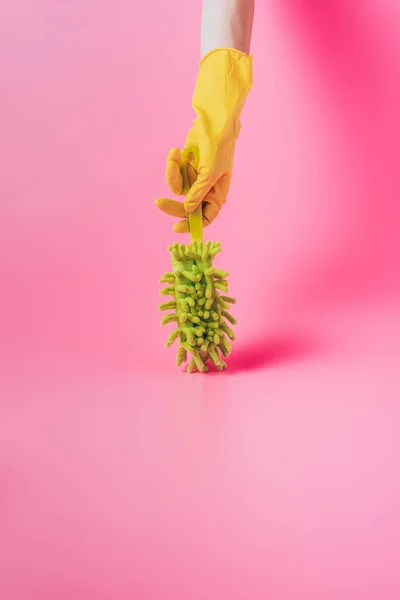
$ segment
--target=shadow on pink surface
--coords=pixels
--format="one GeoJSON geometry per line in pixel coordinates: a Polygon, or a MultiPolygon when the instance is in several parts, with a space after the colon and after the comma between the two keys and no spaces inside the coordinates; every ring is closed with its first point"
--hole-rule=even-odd
{"type": "Polygon", "coordinates": [[[289,334],[273,335],[257,339],[253,342],[248,342],[244,344],[238,344],[233,350],[232,356],[227,359],[228,365],[228,374],[232,374],[257,370],[284,364],[301,361],[320,354],[322,349],[317,342],[310,337],[288,333],[289,334]]]}

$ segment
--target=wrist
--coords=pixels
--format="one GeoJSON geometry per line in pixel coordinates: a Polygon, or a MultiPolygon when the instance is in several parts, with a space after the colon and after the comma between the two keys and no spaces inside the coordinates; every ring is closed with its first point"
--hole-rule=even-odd
{"type": "Polygon", "coordinates": [[[236,61],[242,60],[247,62],[249,71],[252,67],[252,55],[232,47],[218,47],[210,50],[205,54],[202,57],[199,64],[200,66],[204,64],[209,58],[213,57],[218,60],[217,54],[222,55],[228,55],[236,61]]]}

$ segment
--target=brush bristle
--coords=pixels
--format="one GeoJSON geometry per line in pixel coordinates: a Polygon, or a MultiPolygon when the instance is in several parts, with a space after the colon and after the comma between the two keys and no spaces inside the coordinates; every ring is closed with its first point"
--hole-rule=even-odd
{"type": "Polygon", "coordinates": [[[228,294],[227,272],[214,268],[212,264],[213,259],[220,250],[220,242],[205,242],[207,243],[195,242],[189,246],[175,244],[169,247],[173,273],[168,273],[161,278],[160,282],[170,284],[160,293],[175,298],[160,305],[160,310],[172,310],[172,312],[164,316],[161,322],[162,326],[171,322],[177,323],[177,327],[168,338],[166,345],[170,346],[177,338],[178,342],[177,366],[189,360],[188,373],[196,369],[201,372],[208,371],[207,361],[209,360],[219,371],[227,367],[221,356],[228,357],[232,349],[227,337],[234,341],[234,333],[228,324],[235,324],[236,320],[226,309],[236,301],[232,298],[218,293],[228,294]]]}

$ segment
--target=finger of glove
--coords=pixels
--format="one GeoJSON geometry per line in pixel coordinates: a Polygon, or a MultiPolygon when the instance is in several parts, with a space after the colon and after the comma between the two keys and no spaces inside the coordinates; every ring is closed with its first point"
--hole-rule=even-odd
{"type": "Polygon", "coordinates": [[[156,201],[157,208],[166,214],[170,216],[179,218],[183,219],[183,218],[187,217],[187,213],[182,202],[177,201],[165,198],[158,198],[156,201]]]}
{"type": "Polygon", "coordinates": [[[169,153],[167,158],[165,176],[166,181],[169,188],[173,193],[177,195],[181,195],[183,190],[183,185],[182,176],[180,171],[182,160],[181,150],[174,148],[169,153]]]}
{"type": "MultiPolygon", "coordinates": [[[[190,230],[188,218],[184,220],[180,221],[173,226],[174,233],[175,232],[179,234],[185,234],[190,233],[190,230]]],[[[204,216],[203,219],[203,227],[207,227],[210,223],[204,216]]]]}
{"type": "Polygon", "coordinates": [[[219,179],[206,196],[203,203],[203,216],[209,224],[213,222],[218,215],[223,205],[226,201],[230,183],[230,174],[225,174],[219,179]]]}
{"type": "Polygon", "coordinates": [[[180,149],[178,148],[172,148],[168,153],[167,159],[167,163],[171,161],[176,162],[180,168],[182,161],[182,154],[180,149]]]}
{"type": "Polygon", "coordinates": [[[207,225],[212,223],[218,215],[220,211],[220,207],[216,204],[212,203],[205,203],[203,207],[203,219],[207,224],[207,225]]]}
{"type": "Polygon", "coordinates": [[[204,199],[205,202],[209,205],[217,206],[218,210],[226,203],[231,181],[231,177],[229,173],[226,173],[219,179],[212,188],[204,199]]]}
{"type": "Polygon", "coordinates": [[[184,204],[185,210],[189,213],[193,212],[204,200],[208,193],[209,193],[215,182],[209,175],[204,175],[200,174],[197,179],[192,186],[185,199],[184,204]]]}
{"type": "Polygon", "coordinates": [[[197,172],[194,167],[194,166],[189,163],[188,163],[187,167],[187,171],[189,186],[192,187],[196,181],[197,179],[197,172]]]}
{"type": "Polygon", "coordinates": [[[223,204],[225,204],[227,200],[227,196],[229,192],[231,181],[231,173],[226,173],[219,179],[216,188],[216,192],[218,196],[218,203],[221,208],[223,204]]]}
{"type": "Polygon", "coordinates": [[[189,224],[188,219],[187,219],[180,221],[173,226],[174,233],[175,232],[179,234],[189,233],[189,224]]]}

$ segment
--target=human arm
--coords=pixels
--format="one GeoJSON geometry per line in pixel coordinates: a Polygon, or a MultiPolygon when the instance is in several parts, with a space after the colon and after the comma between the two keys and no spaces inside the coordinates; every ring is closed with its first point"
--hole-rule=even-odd
{"type": "MultiPolygon", "coordinates": [[[[231,181],[235,146],[241,127],[240,116],[252,84],[252,58],[249,54],[254,10],[254,0],[203,0],[203,6],[201,28],[201,58],[192,102],[196,117],[185,141],[184,151],[194,149],[198,159],[196,166],[190,163],[187,170],[191,187],[183,203],[160,197],[156,202],[159,209],[169,215],[183,219],[174,225],[176,233],[185,233],[189,231],[188,215],[202,203],[204,227],[208,225],[216,218],[227,199],[231,181]]],[[[182,151],[178,148],[174,148],[168,153],[166,171],[166,181],[171,191],[177,195],[184,195],[181,170],[182,166],[182,151]]]]}
{"type": "Polygon", "coordinates": [[[231,48],[249,54],[254,14],[254,0],[203,0],[202,6],[201,29],[201,53],[202,57],[212,50],[219,48],[231,48]]]}

